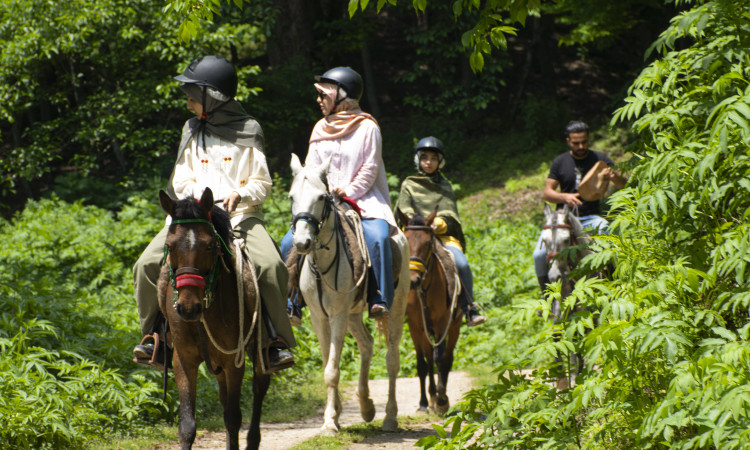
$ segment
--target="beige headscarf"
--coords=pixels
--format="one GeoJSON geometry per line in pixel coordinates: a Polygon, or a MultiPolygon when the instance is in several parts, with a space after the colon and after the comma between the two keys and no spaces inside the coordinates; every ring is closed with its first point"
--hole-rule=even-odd
{"type": "MultiPolygon", "coordinates": [[[[356,130],[361,122],[365,120],[371,120],[377,125],[375,118],[359,109],[357,102],[351,99],[347,99],[340,103],[335,108],[333,113],[327,115],[316,124],[312,132],[310,139],[310,143],[324,140],[330,140],[342,138],[347,136],[356,130]]],[[[328,83],[315,83],[315,88],[326,96],[324,102],[330,105],[334,104],[336,98],[339,93],[338,86],[328,83]]]]}

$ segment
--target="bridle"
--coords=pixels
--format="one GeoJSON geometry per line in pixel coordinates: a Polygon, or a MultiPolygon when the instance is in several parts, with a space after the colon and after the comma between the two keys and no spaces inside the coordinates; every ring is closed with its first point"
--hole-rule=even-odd
{"type": "Polygon", "coordinates": [[[196,268],[188,266],[182,267],[175,270],[171,265],[169,258],[170,248],[165,244],[163,258],[161,264],[166,264],[169,269],[169,279],[174,291],[174,295],[173,302],[177,302],[179,289],[186,286],[193,286],[204,290],[204,300],[206,309],[212,303],[215,297],[215,289],[218,278],[217,274],[217,270],[219,258],[223,255],[222,250],[222,246],[230,256],[232,253],[216,230],[212,222],[206,219],[180,219],[178,220],[173,220],[170,225],[177,225],[197,223],[207,224],[210,226],[214,236],[214,242],[219,241],[222,245],[217,245],[213,263],[210,269],[205,273],[196,268]]]}
{"type": "Polygon", "coordinates": [[[296,230],[296,223],[299,221],[305,221],[314,227],[314,236],[318,235],[323,225],[329,217],[334,208],[334,202],[332,194],[327,192],[324,201],[323,211],[319,220],[316,216],[309,212],[304,211],[294,215],[291,220],[291,228],[294,233],[296,230]]]}
{"type": "MultiPolygon", "coordinates": [[[[559,255],[560,251],[557,250],[556,232],[558,228],[567,229],[572,229],[572,225],[565,223],[557,224],[556,222],[551,224],[547,224],[543,226],[543,229],[547,229],[551,230],[552,235],[551,240],[552,246],[555,248],[549,249],[548,247],[547,258],[546,256],[548,265],[553,259],[559,255]]],[[[571,232],[569,239],[569,244],[571,245],[575,244],[573,236],[571,232]]]]}
{"type": "MultiPolygon", "coordinates": [[[[447,324],[440,337],[437,341],[433,341],[430,331],[437,336],[432,329],[428,326],[427,319],[429,312],[428,306],[425,301],[425,295],[429,289],[433,279],[429,280],[427,286],[424,285],[428,278],[426,275],[431,269],[433,261],[437,260],[442,268],[442,264],[435,254],[435,250],[434,245],[437,238],[433,228],[428,225],[408,225],[404,227],[404,231],[414,230],[419,231],[426,231],[430,233],[429,250],[428,254],[425,259],[414,256],[410,256],[410,269],[420,273],[420,279],[419,288],[416,292],[421,308],[421,313],[424,331],[427,338],[433,348],[439,347],[447,337],[449,332],[457,303],[459,282],[460,281],[456,280],[456,292],[453,293],[447,324]]],[[[443,271],[447,276],[447,272],[443,266],[443,271]]]]}
{"type": "MultiPolygon", "coordinates": [[[[421,231],[426,231],[430,233],[430,241],[428,253],[425,259],[415,256],[410,256],[410,264],[409,269],[420,273],[421,278],[428,271],[433,260],[434,246],[433,242],[434,234],[434,230],[431,226],[425,225],[408,225],[404,227],[404,231],[412,230],[421,231]]],[[[423,292],[427,292],[428,284],[427,288],[423,288],[423,292]]]]}

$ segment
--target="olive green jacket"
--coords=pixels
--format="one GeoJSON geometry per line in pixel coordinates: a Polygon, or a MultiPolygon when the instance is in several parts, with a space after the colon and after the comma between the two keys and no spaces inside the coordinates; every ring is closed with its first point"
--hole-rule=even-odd
{"type": "MultiPolygon", "coordinates": [[[[399,210],[410,218],[416,214],[426,218],[437,206],[438,211],[436,216],[444,220],[447,224],[447,230],[446,235],[456,238],[466,250],[465,240],[458,211],[456,198],[450,182],[438,172],[434,175],[430,176],[422,174],[408,177],[403,181],[395,210],[399,210]]],[[[402,227],[407,224],[397,223],[402,227]]]]}

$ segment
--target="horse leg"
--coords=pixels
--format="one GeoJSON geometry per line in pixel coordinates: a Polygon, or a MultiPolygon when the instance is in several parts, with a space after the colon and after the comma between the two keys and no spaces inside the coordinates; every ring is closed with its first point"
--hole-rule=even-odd
{"type": "Polygon", "coordinates": [[[428,378],[429,410],[433,412],[437,412],[437,398],[436,396],[437,392],[435,380],[435,374],[434,370],[435,362],[438,358],[438,354],[439,348],[432,348],[431,352],[425,354],[427,362],[428,372],[428,378]]]}
{"type": "Polygon", "coordinates": [[[417,364],[417,371],[420,382],[420,398],[418,412],[425,413],[429,412],[429,405],[426,394],[426,379],[428,372],[428,365],[424,353],[420,350],[416,350],[417,364]]]}
{"type": "Polygon", "coordinates": [[[339,367],[342,348],[347,329],[347,322],[348,314],[339,314],[330,318],[329,322],[331,331],[327,362],[324,371],[324,377],[327,388],[327,399],[322,430],[324,434],[334,434],[338,432],[340,427],[338,422],[341,410],[341,404],[339,396],[338,386],[340,377],[340,367],[339,367]]]}
{"type": "Polygon", "coordinates": [[[262,404],[269,387],[271,378],[271,374],[261,374],[259,370],[261,366],[259,355],[254,355],[253,386],[253,405],[250,424],[247,436],[247,448],[253,450],[259,449],[261,439],[260,424],[262,408],[262,404]]]}
{"type": "Polygon", "coordinates": [[[436,362],[438,374],[437,395],[435,407],[435,410],[438,414],[443,415],[448,411],[450,404],[446,391],[449,373],[452,367],[453,359],[453,349],[448,349],[445,342],[440,347],[441,349],[436,362]]]}
{"type": "Polygon", "coordinates": [[[348,321],[348,330],[354,337],[357,343],[358,349],[360,354],[361,362],[357,395],[359,400],[361,416],[366,423],[372,421],[375,415],[375,407],[369,393],[369,373],[373,351],[373,338],[369,331],[364,325],[362,321],[362,313],[357,314],[350,314],[348,321]]]}
{"type": "MultiPolygon", "coordinates": [[[[400,343],[403,331],[403,318],[405,314],[406,304],[406,295],[401,295],[401,305],[396,307],[397,303],[394,298],[394,305],[388,318],[386,363],[389,379],[389,384],[388,399],[386,407],[386,414],[383,421],[382,430],[387,431],[395,431],[399,428],[397,419],[398,409],[396,397],[396,383],[400,367],[400,343]]],[[[395,298],[399,298],[398,292],[395,298]]]]}
{"type": "Polygon", "coordinates": [[[195,405],[196,397],[197,363],[186,367],[183,363],[177,348],[175,347],[173,361],[174,376],[178,391],[180,403],[179,412],[179,423],[178,430],[181,448],[184,450],[191,448],[196,436],[195,405]]]}
{"type": "Polygon", "coordinates": [[[226,431],[227,450],[239,449],[239,442],[238,435],[242,420],[242,415],[240,405],[241,388],[244,374],[244,365],[240,368],[236,368],[231,361],[229,365],[225,365],[221,373],[216,376],[219,386],[219,390],[220,400],[224,410],[224,420],[226,431]]]}

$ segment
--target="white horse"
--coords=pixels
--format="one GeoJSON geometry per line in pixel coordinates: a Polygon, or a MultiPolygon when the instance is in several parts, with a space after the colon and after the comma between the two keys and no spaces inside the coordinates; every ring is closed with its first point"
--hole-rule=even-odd
{"type": "MultiPolygon", "coordinates": [[[[355,276],[355,271],[349,263],[337,222],[343,219],[341,211],[335,206],[326,181],[330,159],[318,167],[303,167],[296,155],[292,154],[291,167],[294,177],[289,196],[292,204],[294,246],[299,254],[308,254],[300,270],[300,290],[309,308],[313,327],[320,343],[327,389],[327,399],[322,430],[326,434],[335,434],[340,430],[339,420],[341,405],[338,389],[340,374],[339,364],[344,340],[347,330],[355,337],[361,358],[361,365],[357,390],[362,418],[368,422],[375,417],[375,409],[369,393],[369,371],[373,350],[373,338],[363,322],[363,311],[367,310],[366,294],[367,270],[355,276]]],[[[392,239],[400,250],[400,271],[393,281],[398,280],[390,312],[379,325],[385,329],[387,345],[386,361],[389,378],[389,393],[382,430],[394,432],[397,428],[396,380],[400,367],[399,349],[409,288],[409,248],[401,230],[392,239]]],[[[350,252],[359,252],[359,248],[352,248],[350,252]]]]}

